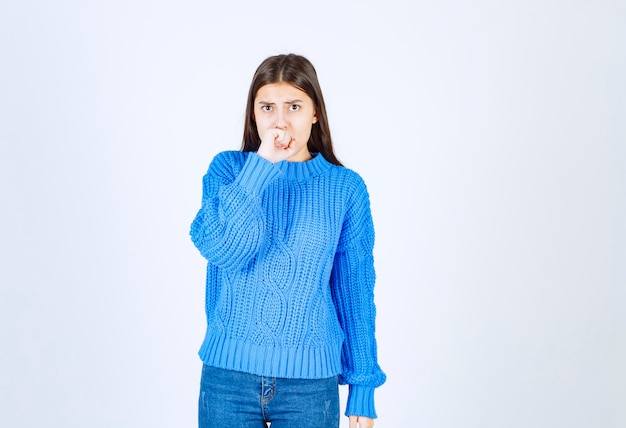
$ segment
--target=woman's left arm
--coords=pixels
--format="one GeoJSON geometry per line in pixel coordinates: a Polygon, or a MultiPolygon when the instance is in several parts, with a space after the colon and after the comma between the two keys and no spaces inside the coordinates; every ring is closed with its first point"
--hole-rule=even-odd
{"type": "Polygon", "coordinates": [[[346,414],[350,416],[359,416],[365,419],[376,418],[374,403],[374,389],[384,383],[386,378],[377,361],[377,347],[375,337],[375,314],[374,293],[375,275],[373,255],[374,231],[367,189],[361,178],[356,175],[352,189],[333,266],[331,277],[331,288],[339,320],[345,336],[342,352],[342,372],[340,383],[349,385],[349,391],[346,414]]]}

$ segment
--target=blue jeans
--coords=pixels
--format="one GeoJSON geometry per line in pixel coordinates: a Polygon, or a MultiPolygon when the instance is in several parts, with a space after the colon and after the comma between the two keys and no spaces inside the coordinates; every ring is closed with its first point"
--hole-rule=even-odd
{"type": "Polygon", "coordinates": [[[199,402],[199,428],[267,428],[269,422],[272,428],[339,428],[339,398],[337,377],[322,379],[292,379],[264,377],[235,371],[221,369],[203,365],[199,402]]]}

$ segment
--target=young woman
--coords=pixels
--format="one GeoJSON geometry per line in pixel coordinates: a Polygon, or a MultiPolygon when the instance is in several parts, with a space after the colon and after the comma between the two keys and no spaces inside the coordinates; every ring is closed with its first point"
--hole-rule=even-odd
{"type": "Polygon", "coordinates": [[[259,66],[253,78],[248,97],[242,150],[219,153],[213,160],[203,180],[202,206],[191,226],[191,238],[201,254],[208,260],[206,290],[207,331],[199,353],[203,363],[199,404],[199,427],[266,427],[269,422],[272,428],[335,428],[339,426],[338,383],[350,385],[346,412],[352,428],[371,428],[375,417],[374,390],[386,380],[378,364],[374,327],[375,322],[373,249],[374,232],[366,186],[359,175],[341,165],[333,152],[325,105],[314,67],[305,57],[291,54],[270,57],[259,66]]]}

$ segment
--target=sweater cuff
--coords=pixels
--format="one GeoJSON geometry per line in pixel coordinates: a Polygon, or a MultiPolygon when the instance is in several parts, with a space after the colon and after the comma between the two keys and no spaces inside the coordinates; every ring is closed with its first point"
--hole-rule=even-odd
{"type": "Polygon", "coordinates": [[[374,405],[374,393],[375,389],[374,387],[370,387],[358,385],[349,385],[349,391],[345,416],[362,416],[371,418],[375,418],[377,417],[374,405]]]}
{"type": "Polygon", "coordinates": [[[238,184],[244,189],[256,196],[260,195],[273,180],[283,174],[276,165],[252,152],[248,156],[246,161],[235,181],[238,184]]]}

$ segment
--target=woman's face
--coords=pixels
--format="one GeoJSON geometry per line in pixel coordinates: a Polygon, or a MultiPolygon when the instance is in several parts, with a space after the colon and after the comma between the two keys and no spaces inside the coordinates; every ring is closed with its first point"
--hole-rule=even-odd
{"type": "Polygon", "coordinates": [[[307,145],[311,132],[312,125],[317,122],[317,115],[313,101],[305,92],[286,82],[263,85],[257,92],[254,102],[254,118],[259,136],[263,136],[268,129],[280,129],[288,132],[293,139],[296,149],[295,154],[288,159],[292,161],[304,161],[310,159],[307,145]]]}

